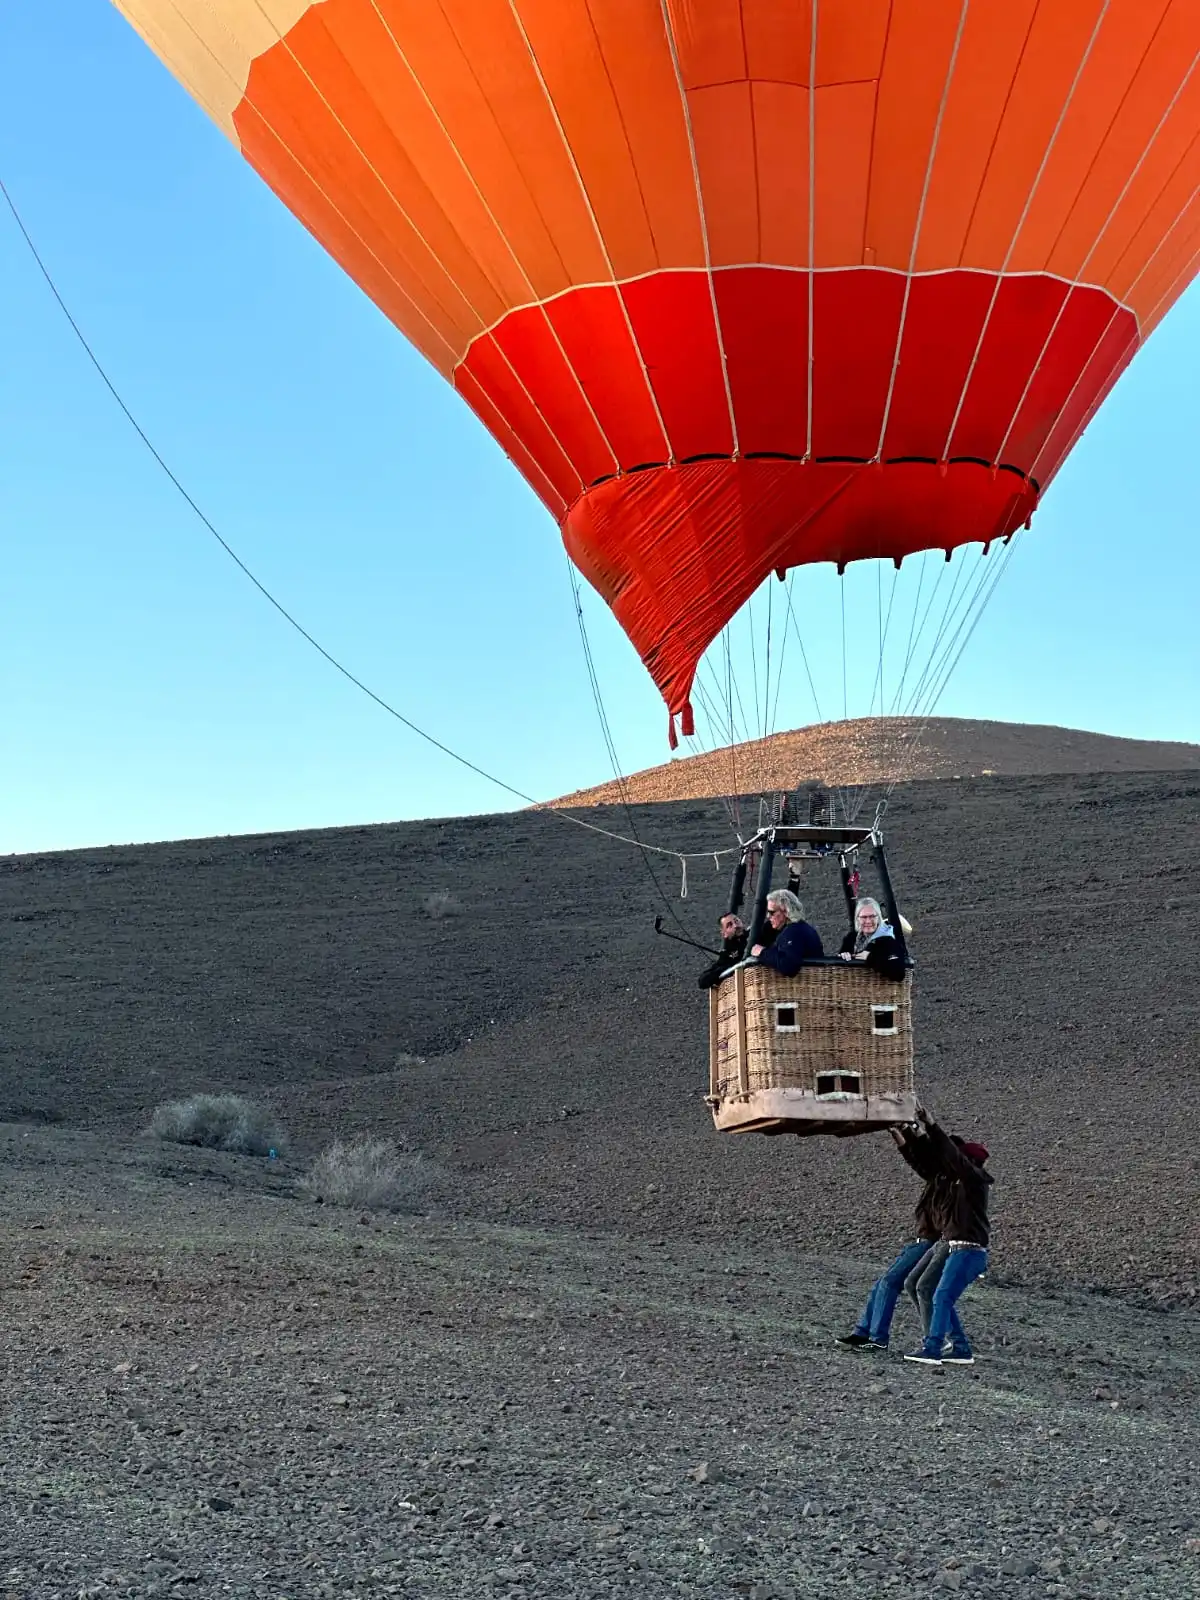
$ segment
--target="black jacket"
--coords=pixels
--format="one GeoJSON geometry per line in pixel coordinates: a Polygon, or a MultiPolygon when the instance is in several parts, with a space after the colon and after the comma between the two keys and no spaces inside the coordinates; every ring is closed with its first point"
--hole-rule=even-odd
{"type": "MultiPolygon", "coordinates": [[[[744,958],[748,937],[748,929],[723,942],[724,951],[703,971],[698,980],[699,986],[703,989],[715,987],[728,972],[744,958]]],[[[768,924],[764,931],[761,943],[769,947],[775,940],[775,930],[768,924]]]]}
{"type": "Polygon", "coordinates": [[[915,1209],[915,1218],[918,1238],[934,1242],[940,1239],[948,1214],[948,1203],[953,1182],[941,1165],[932,1142],[928,1137],[901,1130],[897,1142],[900,1153],[909,1166],[925,1181],[915,1209]]]}
{"type": "Polygon", "coordinates": [[[743,931],[723,941],[724,951],[703,971],[698,980],[700,989],[708,989],[716,986],[724,975],[744,957],[747,934],[743,931]]]}
{"type": "Polygon", "coordinates": [[[761,964],[772,968],[785,976],[794,976],[806,961],[821,959],[824,953],[820,937],[816,929],[806,921],[787,923],[778,933],[772,946],[762,952],[758,959],[761,964]]]}
{"type": "Polygon", "coordinates": [[[926,1131],[938,1169],[950,1180],[940,1238],[947,1241],[968,1242],[986,1250],[989,1242],[988,1192],[994,1180],[989,1172],[970,1158],[938,1125],[930,1123],[926,1131]]]}
{"type": "MultiPolygon", "coordinates": [[[[866,947],[864,965],[883,976],[896,981],[902,981],[907,970],[896,940],[891,934],[883,934],[870,941],[866,947]]],[[[857,936],[852,929],[843,940],[840,948],[841,953],[853,956],[857,936]]]]}

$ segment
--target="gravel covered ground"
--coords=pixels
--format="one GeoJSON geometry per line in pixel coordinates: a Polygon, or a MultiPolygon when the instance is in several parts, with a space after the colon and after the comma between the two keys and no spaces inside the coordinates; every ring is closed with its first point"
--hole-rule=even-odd
{"type": "Polygon", "coordinates": [[[1110,1296],[981,1285],[966,1303],[980,1364],[935,1374],[892,1357],[843,1355],[829,1335],[851,1315],[871,1265],[779,1249],[711,1248],[681,1240],[416,1218],[363,1220],[295,1199],[293,1170],[281,1164],[106,1140],[101,1166],[95,1135],[7,1126],[0,1133],[8,1182],[0,1245],[7,1361],[0,1427],[0,1594],[30,1600],[126,1595],[507,1597],[710,1596],[722,1600],[958,1594],[983,1600],[1189,1600],[1200,1593],[1200,1469],[1196,1468],[1200,1343],[1193,1313],[1142,1312],[1110,1296]]]}
{"type": "MultiPolygon", "coordinates": [[[[886,1141],[719,1139],[704,1110],[705,1009],[694,979],[702,958],[651,933],[656,911],[705,940],[726,892],[726,875],[694,862],[686,902],[669,860],[651,878],[633,853],[544,813],[0,859],[0,1306],[6,1337],[0,1412],[0,1600],[139,1595],[550,1597],[705,1595],[721,1600],[960,1593],[983,1600],[1196,1600],[1200,1595],[1200,1500],[1196,1480],[1200,1313],[1199,995],[1192,946],[1200,895],[1194,844],[1200,773],[1159,773],[933,781],[898,789],[888,812],[890,862],[915,933],[917,1070],[922,1095],[948,1126],[985,1139],[996,1175],[993,1273],[966,1301],[980,1364],[937,1375],[890,1358],[844,1356],[831,1342],[906,1229],[915,1184],[886,1141]],[[410,1138],[429,1163],[423,1215],[361,1220],[302,1199],[296,1180],[331,1136],[410,1138]],[[293,1135],[287,1161],[204,1154],[144,1137],[155,1105],[200,1090],[230,1090],[267,1100],[293,1135]]],[[[597,823],[688,851],[730,843],[719,802],[590,812],[597,823]]],[[[840,926],[836,890],[813,880],[803,891],[827,935],[840,926]]]]}

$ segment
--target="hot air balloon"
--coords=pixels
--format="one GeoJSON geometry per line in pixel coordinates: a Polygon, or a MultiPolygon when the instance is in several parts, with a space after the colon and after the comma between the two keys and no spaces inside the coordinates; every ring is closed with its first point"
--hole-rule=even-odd
{"type": "Polygon", "coordinates": [[[1200,7],[1188,0],[243,0],[116,0],[121,11],[316,238],[448,379],[499,442],[555,517],[572,560],[614,611],[684,732],[692,730],[692,682],[704,649],[767,576],[810,563],[889,559],[1006,538],[1023,525],[1111,385],[1194,274],[1200,248],[1200,7]]]}

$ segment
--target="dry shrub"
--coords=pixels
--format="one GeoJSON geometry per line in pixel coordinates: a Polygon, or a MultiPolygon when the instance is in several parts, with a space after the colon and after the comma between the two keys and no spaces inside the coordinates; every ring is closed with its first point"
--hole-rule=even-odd
{"type": "Polygon", "coordinates": [[[285,1142],[283,1131],[270,1109],[236,1094],[197,1094],[185,1099],[160,1105],[153,1114],[150,1132],[162,1140],[257,1156],[282,1153],[285,1142]]]}
{"type": "Polygon", "coordinates": [[[422,1155],[395,1139],[335,1141],[313,1163],[300,1188],[323,1203],[359,1209],[405,1212],[418,1209],[435,1182],[435,1168],[422,1155]]]}
{"type": "Polygon", "coordinates": [[[439,920],[460,915],[464,909],[461,904],[449,891],[439,890],[425,896],[422,901],[422,909],[426,915],[433,920],[439,920]]]}

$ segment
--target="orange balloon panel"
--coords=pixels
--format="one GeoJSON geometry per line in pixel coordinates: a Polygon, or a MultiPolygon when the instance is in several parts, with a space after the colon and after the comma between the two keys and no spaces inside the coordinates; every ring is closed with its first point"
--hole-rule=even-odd
{"type": "Polygon", "coordinates": [[[1192,0],[375,0],[117,0],[121,9],[307,227],[464,396],[559,521],[570,555],[612,607],[669,704],[690,729],[689,693],[700,653],[764,577],[800,563],[891,557],[1007,536],[1022,523],[1121,370],[1193,276],[1200,254],[1200,5],[1192,0]]]}

